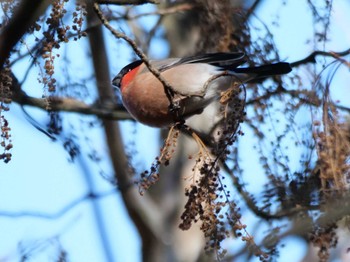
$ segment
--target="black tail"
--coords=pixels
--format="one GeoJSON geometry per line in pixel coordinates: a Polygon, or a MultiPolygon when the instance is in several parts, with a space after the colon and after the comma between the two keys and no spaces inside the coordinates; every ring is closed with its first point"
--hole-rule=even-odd
{"type": "Polygon", "coordinates": [[[286,74],[292,71],[292,69],[289,63],[284,62],[280,62],[274,64],[258,66],[259,67],[240,68],[236,68],[231,71],[233,71],[237,73],[256,74],[257,76],[255,77],[265,77],[269,76],[276,75],[286,74]]]}

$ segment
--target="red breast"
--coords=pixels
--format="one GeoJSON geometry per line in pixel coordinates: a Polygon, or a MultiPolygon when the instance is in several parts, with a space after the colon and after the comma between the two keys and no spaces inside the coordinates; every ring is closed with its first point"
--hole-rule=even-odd
{"type": "Polygon", "coordinates": [[[138,66],[130,71],[126,74],[124,76],[121,81],[121,90],[123,93],[123,89],[125,89],[135,77],[141,66],[140,64],[139,66],[138,66]]]}

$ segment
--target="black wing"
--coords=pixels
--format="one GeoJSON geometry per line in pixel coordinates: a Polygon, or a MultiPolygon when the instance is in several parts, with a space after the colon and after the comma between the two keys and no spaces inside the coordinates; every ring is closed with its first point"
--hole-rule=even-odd
{"type": "Polygon", "coordinates": [[[158,69],[162,72],[167,70],[171,68],[182,64],[199,63],[205,63],[224,68],[225,69],[235,68],[245,63],[246,62],[246,58],[244,53],[239,52],[235,53],[228,53],[220,52],[218,53],[210,53],[181,58],[181,59],[176,60],[172,63],[169,63],[159,67],[158,69]]]}
{"type": "Polygon", "coordinates": [[[178,62],[179,64],[188,63],[207,63],[213,65],[224,67],[228,66],[232,67],[236,67],[246,62],[246,58],[244,53],[239,52],[235,53],[226,53],[223,52],[219,53],[211,53],[182,58],[178,62]]]}

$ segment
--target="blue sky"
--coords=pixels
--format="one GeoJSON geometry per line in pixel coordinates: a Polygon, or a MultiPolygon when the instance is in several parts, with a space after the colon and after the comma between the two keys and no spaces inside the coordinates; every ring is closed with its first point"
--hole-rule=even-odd
{"type": "MultiPolygon", "coordinates": [[[[6,115],[12,129],[11,133],[14,146],[12,152],[13,158],[9,164],[0,163],[0,212],[5,211],[10,212],[35,211],[45,213],[55,213],[73,201],[85,195],[88,190],[85,174],[93,180],[96,193],[109,193],[114,187],[98,174],[102,168],[108,176],[112,176],[112,169],[107,158],[107,150],[101,130],[97,128],[89,130],[90,141],[86,141],[86,137],[83,133],[80,138],[84,143],[83,149],[88,150],[90,145],[96,148],[103,158],[100,167],[90,163],[86,155],[81,155],[73,164],[68,159],[68,155],[59,142],[54,142],[34,128],[26,119],[18,105],[12,103],[11,110],[6,115]]],[[[32,261],[50,261],[54,256],[57,245],[56,238],[58,238],[63,248],[67,250],[70,261],[106,261],[101,245],[90,200],[84,201],[57,219],[51,220],[34,217],[23,217],[13,218],[0,215],[0,227],[2,236],[0,240],[0,262],[18,261],[19,242],[30,247],[37,247],[39,251],[32,261]],[[43,248],[48,252],[40,253],[43,248]],[[48,245],[47,239],[51,239],[48,245]]],[[[265,1],[257,12],[260,19],[267,23],[278,14],[281,27],[273,30],[280,57],[286,61],[293,61],[303,58],[313,50],[306,42],[313,32],[311,19],[306,25],[304,21],[310,14],[301,7],[303,1],[287,1],[287,7],[278,6],[275,1],[265,1]]],[[[96,201],[103,214],[103,219],[113,251],[114,261],[140,261],[140,242],[134,227],[129,221],[119,194],[114,192],[96,201]]],[[[134,141],[134,147],[139,153],[134,160],[146,169],[159,151],[158,130],[129,122],[123,122],[123,134],[126,144],[130,145],[134,141]]],[[[342,51],[349,47],[350,37],[348,31],[350,7],[346,0],[334,1],[332,36],[335,40],[326,44],[326,50],[342,51]]],[[[350,82],[348,69],[340,69],[332,86],[334,99],[339,99],[342,104],[350,106],[350,101],[343,99],[348,97],[348,91],[343,84],[350,82]]],[[[115,51],[119,59],[111,61],[111,76],[131,60],[129,56],[132,52],[123,45],[116,46],[109,44],[111,52],[115,51]]],[[[289,246],[281,250],[281,258],[288,257],[290,250],[294,250],[295,261],[299,260],[305,252],[305,247],[300,240],[291,237],[282,241],[289,246]]],[[[162,41],[154,43],[151,53],[156,58],[166,57],[167,48],[162,41]]],[[[40,96],[43,90],[36,82],[35,74],[31,74],[29,84],[25,88],[34,95],[40,96]]],[[[248,167],[253,165],[244,161],[251,152],[242,150],[241,157],[248,173],[258,174],[259,170],[248,167]]],[[[264,181],[257,174],[254,178],[254,183],[248,186],[255,192],[259,192],[260,186],[264,181]]],[[[45,118],[46,114],[36,109],[27,109],[40,122],[45,118]]],[[[81,59],[82,54],[74,51],[69,55],[84,64],[92,62],[81,59]]],[[[19,78],[23,73],[23,65],[29,61],[25,60],[14,69],[19,78]]],[[[249,224],[257,222],[250,214],[243,219],[249,224]]],[[[143,11],[153,9],[149,4],[138,8],[143,11]]],[[[142,24],[153,23],[152,18],[147,18],[142,24]]],[[[106,31],[106,41],[114,41],[106,31]]],[[[75,115],[66,115],[74,120],[75,115]]],[[[82,74],[87,72],[80,70],[82,74]]]]}

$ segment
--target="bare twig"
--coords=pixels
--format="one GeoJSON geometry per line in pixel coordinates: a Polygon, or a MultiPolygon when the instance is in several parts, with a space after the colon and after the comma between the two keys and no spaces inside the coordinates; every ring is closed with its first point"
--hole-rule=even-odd
{"type": "Polygon", "coordinates": [[[222,71],[224,72],[211,76],[204,84],[202,90],[202,94],[199,94],[204,96],[206,93],[208,86],[215,80],[221,77],[229,75],[227,71],[222,71]]]}
{"type": "Polygon", "coordinates": [[[350,113],[350,108],[348,107],[343,106],[339,105],[334,105],[336,108],[341,110],[346,111],[349,113],[350,113]]]}
{"type": "Polygon", "coordinates": [[[260,0],[255,0],[255,1],[252,5],[247,11],[245,15],[245,21],[247,21],[252,13],[255,11],[258,6],[262,1],[260,0]]]}
{"type": "Polygon", "coordinates": [[[297,67],[303,64],[312,63],[316,63],[316,56],[319,56],[332,57],[340,61],[350,67],[350,63],[340,57],[342,57],[350,54],[350,48],[346,50],[341,52],[337,52],[329,51],[330,52],[322,51],[315,51],[306,57],[300,60],[294,62],[290,64],[292,68],[293,67],[297,67]]]}
{"type": "MultiPolygon", "coordinates": [[[[314,224],[320,227],[326,228],[335,223],[339,222],[343,218],[349,216],[350,212],[350,198],[349,194],[342,197],[333,199],[333,200],[328,202],[321,206],[320,210],[324,211],[315,222],[311,223],[309,219],[296,219],[290,229],[276,236],[277,239],[281,239],[291,235],[306,236],[306,234],[311,232],[314,224]]],[[[268,245],[269,243],[265,240],[263,244],[268,245]]]]}
{"type": "MultiPolygon", "coordinates": [[[[164,219],[159,209],[151,199],[146,195],[141,197],[135,187],[129,187],[132,182],[130,174],[129,162],[125,150],[119,126],[115,121],[106,120],[102,120],[112,163],[114,168],[116,179],[120,187],[122,198],[129,214],[140,234],[143,244],[143,256],[147,256],[152,250],[148,249],[149,245],[155,240],[161,242],[164,229],[164,219]]],[[[104,40],[101,27],[95,27],[90,32],[89,37],[98,89],[101,100],[107,99],[113,96],[110,80],[107,55],[106,53],[104,40]]],[[[93,12],[93,6],[88,4],[88,24],[95,24],[98,18],[93,12]]]]}
{"type": "Polygon", "coordinates": [[[19,104],[24,106],[26,105],[36,107],[41,109],[47,111],[48,105],[48,101],[50,105],[50,111],[56,111],[78,113],[86,115],[94,115],[104,119],[115,120],[132,120],[132,118],[128,112],[122,107],[118,108],[106,107],[102,104],[95,104],[89,105],[79,100],[73,98],[65,97],[50,96],[49,98],[38,98],[26,95],[23,91],[20,96],[13,97],[13,101],[19,104]]]}
{"type": "Polygon", "coordinates": [[[159,1],[155,0],[94,0],[99,4],[103,4],[120,5],[134,5],[151,4],[159,4],[159,1]]]}
{"type": "Polygon", "coordinates": [[[88,200],[97,199],[99,199],[110,195],[111,194],[116,193],[116,190],[115,190],[104,193],[98,194],[87,194],[72,201],[59,210],[55,212],[51,213],[46,213],[38,211],[30,210],[32,211],[0,211],[0,216],[4,217],[15,218],[29,217],[41,219],[53,219],[51,220],[57,219],[61,217],[78,205],[88,200]]]}
{"type": "Polygon", "coordinates": [[[196,7],[196,5],[187,3],[183,4],[181,4],[174,6],[158,10],[153,12],[143,13],[132,16],[127,15],[120,18],[130,20],[137,19],[141,17],[148,16],[156,15],[161,16],[169,15],[170,14],[179,13],[179,12],[191,10],[196,7]]]}
{"type": "Polygon", "coordinates": [[[37,19],[47,8],[51,4],[52,0],[38,0],[34,1],[30,0],[22,0],[20,4],[16,9],[12,17],[7,25],[3,29],[0,34],[0,70],[3,66],[5,61],[9,56],[11,51],[20,39],[32,25],[37,19]]]}
{"type": "Polygon", "coordinates": [[[221,164],[225,172],[229,173],[233,180],[233,185],[234,183],[235,188],[242,197],[246,204],[253,213],[257,216],[267,220],[276,219],[280,219],[286,217],[290,217],[300,212],[308,210],[312,210],[316,208],[313,207],[309,207],[311,206],[305,207],[299,206],[294,208],[290,208],[287,210],[281,210],[274,213],[265,212],[265,211],[258,207],[253,199],[246,190],[245,190],[243,185],[238,178],[227,165],[225,162],[221,162],[221,164]]]}
{"type": "Polygon", "coordinates": [[[318,106],[322,103],[321,102],[317,97],[314,92],[315,91],[303,90],[288,90],[284,88],[280,85],[276,90],[272,91],[268,91],[264,94],[258,97],[253,98],[247,101],[245,105],[250,105],[264,101],[276,96],[283,95],[289,95],[294,98],[298,99],[306,104],[314,106],[318,106]]]}
{"type": "Polygon", "coordinates": [[[103,102],[89,105],[81,101],[74,98],[66,97],[51,96],[48,98],[38,98],[27,95],[21,88],[21,86],[17,79],[15,75],[11,73],[12,83],[11,91],[12,93],[12,101],[17,103],[22,106],[32,106],[47,111],[48,109],[48,103],[50,103],[50,111],[62,111],[66,112],[79,113],[87,115],[93,115],[97,116],[101,118],[115,120],[123,120],[132,119],[129,113],[122,106],[118,107],[109,103],[105,105],[103,102]]]}
{"type": "Polygon", "coordinates": [[[124,39],[132,48],[137,55],[141,58],[151,73],[163,84],[165,93],[171,105],[173,104],[173,99],[176,93],[175,92],[168,82],[162,77],[160,72],[150,64],[150,62],[148,58],[137,45],[133,40],[126,35],[114,29],[107,20],[100,9],[98,4],[94,3],[94,9],[95,11],[102,23],[115,37],[124,39]]]}

